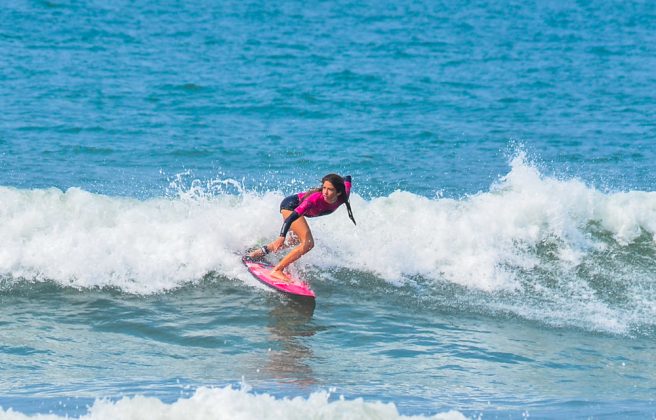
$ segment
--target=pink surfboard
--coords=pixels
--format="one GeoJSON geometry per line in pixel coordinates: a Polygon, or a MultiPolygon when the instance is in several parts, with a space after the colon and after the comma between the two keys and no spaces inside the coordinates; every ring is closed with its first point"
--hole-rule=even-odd
{"type": "Polygon", "coordinates": [[[290,277],[291,282],[287,282],[271,277],[270,272],[274,266],[271,265],[254,261],[253,261],[245,257],[242,260],[244,264],[252,275],[261,282],[270,287],[291,297],[315,300],[315,293],[310,289],[309,285],[305,282],[296,278],[290,277]]]}

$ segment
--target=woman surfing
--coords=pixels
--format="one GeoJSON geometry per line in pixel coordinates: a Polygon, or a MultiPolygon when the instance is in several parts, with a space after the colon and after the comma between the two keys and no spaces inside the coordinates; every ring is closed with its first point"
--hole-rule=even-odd
{"type": "Polygon", "coordinates": [[[336,174],[328,174],[322,178],[320,187],[286,197],[280,204],[280,212],[283,218],[283,223],[279,237],[272,242],[249,253],[248,257],[252,259],[258,259],[269,253],[278,251],[284,248],[295,245],[294,249],[281,260],[271,271],[271,276],[282,281],[290,281],[283,272],[289,265],[311,250],[314,245],[313,237],[306,218],[323,216],[332,213],[343,204],[346,204],[348,214],[351,220],[356,223],[352,213],[349,201],[349,197],[351,186],[351,176],[342,177],[336,174]],[[290,228],[292,232],[289,240],[285,241],[290,228]]]}

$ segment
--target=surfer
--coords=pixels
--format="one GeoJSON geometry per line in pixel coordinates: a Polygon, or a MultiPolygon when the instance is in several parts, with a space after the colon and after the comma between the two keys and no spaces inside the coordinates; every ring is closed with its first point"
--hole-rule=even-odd
{"type": "Polygon", "coordinates": [[[285,268],[311,250],[314,246],[314,240],[309,226],[305,217],[318,217],[332,213],[343,204],[346,204],[349,217],[356,224],[349,202],[349,197],[351,186],[351,176],[342,177],[336,174],[328,174],[322,178],[320,187],[286,197],[280,204],[280,212],[283,218],[283,223],[279,237],[272,242],[251,252],[248,256],[253,259],[260,258],[267,254],[278,251],[284,248],[295,245],[294,249],[281,260],[271,271],[271,276],[280,280],[289,281],[284,272],[285,268]],[[286,242],[287,234],[291,228],[292,234],[286,242]]]}

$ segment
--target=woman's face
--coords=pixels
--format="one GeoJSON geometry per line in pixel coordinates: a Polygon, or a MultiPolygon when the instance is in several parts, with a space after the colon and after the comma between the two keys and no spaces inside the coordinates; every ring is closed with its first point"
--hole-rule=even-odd
{"type": "Polygon", "coordinates": [[[332,204],[336,201],[341,193],[338,193],[337,189],[334,186],[330,181],[324,181],[323,183],[322,190],[322,194],[325,201],[332,204]]]}

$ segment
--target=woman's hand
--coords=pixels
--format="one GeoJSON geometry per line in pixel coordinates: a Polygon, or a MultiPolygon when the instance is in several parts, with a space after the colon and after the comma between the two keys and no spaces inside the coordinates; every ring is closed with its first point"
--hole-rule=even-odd
{"type": "Polygon", "coordinates": [[[284,236],[279,236],[270,246],[271,249],[269,250],[272,252],[276,252],[281,248],[282,248],[284,244],[285,238],[284,236]]]}

